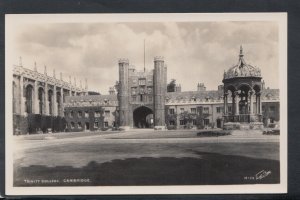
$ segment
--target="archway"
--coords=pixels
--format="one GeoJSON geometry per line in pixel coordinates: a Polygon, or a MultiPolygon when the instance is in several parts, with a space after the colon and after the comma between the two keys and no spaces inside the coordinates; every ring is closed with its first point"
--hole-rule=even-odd
{"type": "Polygon", "coordinates": [[[39,106],[39,114],[44,114],[44,102],[45,94],[44,89],[40,87],[38,90],[38,94],[39,106]]]}
{"type": "Polygon", "coordinates": [[[29,85],[28,86],[27,84],[25,93],[26,103],[26,110],[27,114],[29,114],[33,113],[33,107],[32,109],[33,105],[33,86],[29,85]]]}
{"type": "Polygon", "coordinates": [[[139,128],[151,128],[153,125],[153,112],[150,108],[143,106],[137,108],[133,111],[133,115],[134,127],[139,128]]]}

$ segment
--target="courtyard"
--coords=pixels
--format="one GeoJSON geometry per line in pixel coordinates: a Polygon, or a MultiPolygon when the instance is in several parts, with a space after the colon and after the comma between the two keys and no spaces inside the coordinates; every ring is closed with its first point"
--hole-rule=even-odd
{"type": "Polygon", "coordinates": [[[136,129],[126,132],[109,131],[103,132],[83,132],[14,136],[14,186],[70,186],[75,185],[86,186],[149,185],[176,185],[235,184],[279,183],[279,136],[263,135],[258,131],[233,132],[232,135],[217,137],[197,137],[197,130],[155,131],[151,129],[136,129]]]}

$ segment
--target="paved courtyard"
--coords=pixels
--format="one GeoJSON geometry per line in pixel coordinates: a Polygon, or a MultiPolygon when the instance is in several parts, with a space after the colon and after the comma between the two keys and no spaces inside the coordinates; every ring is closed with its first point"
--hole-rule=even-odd
{"type": "Polygon", "coordinates": [[[14,173],[16,186],[43,185],[165,185],[192,184],[225,184],[248,183],[279,183],[279,136],[265,136],[258,133],[233,134],[229,136],[213,137],[196,137],[197,131],[164,131],[142,130],[133,130],[128,132],[63,133],[19,136],[14,136],[14,173]],[[271,173],[261,179],[255,179],[256,174],[264,170],[271,173]],[[64,182],[65,179],[84,179],[89,181],[68,183],[64,182]],[[44,183],[24,182],[24,180],[49,180],[44,183]],[[59,182],[51,183],[52,178],[59,182]],[[251,180],[253,176],[255,180],[251,180]]]}

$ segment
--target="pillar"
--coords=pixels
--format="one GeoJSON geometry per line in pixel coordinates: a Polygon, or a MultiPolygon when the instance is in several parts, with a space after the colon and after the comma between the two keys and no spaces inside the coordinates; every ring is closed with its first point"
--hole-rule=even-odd
{"type": "Polygon", "coordinates": [[[235,94],[236,93],[232,92],[232,115],[235,115],[235,109],[236,111],[235,106],[235,94]]]}
{"type": "Polygon", "coordinates": [[[44,100],[45,110],[45,115],[49,115],[50,111],[49,113],[49,106],[48,91],[48,85],[49,84],[45,83],[45,96],[44,100]]]}
{"type": "Polygon", "coordinates": [[[63,99],[64,95],[63,88],[61,88],[60,91],[61,95],[60,104],[60,109],[59,113],[61,113],[58,115],[63,116],[63,109],[64,111],[63,106],[64,101],[63,103],[64,97],[63,99]]]}
{"type": "Polygon", "coordinates": [[[228,113],[228,104],[227,106],[228,102],[228,93],[226,93],[228,92],[224,93],[224,115],[227,115],[228,113]]]}
{"type": "Polygon", "coordinates": [[[38,92],[38,81],[36,80],[34,84],[34,100],[33,104],[34,108],[33,113],[38,114],[39,114],[39,107],[38,92]]]}
{"type": "Polygon", "coordinates": [[[20,115],[25,115],[25,103],[24,90],[24,86],[23,77],[21,74],[20,79],[20,115]]]}
{"type": "Polygon", "coordinates": [[[165,74],[166,70],[164,64],[164,58],[162,57],[155,57],[154,60],[154,82],[153,80],[154,86],[154,127],[164,129],[165,125],[165,100],[166,86],[165,82],[166,76],[165,74]]]}
{"type": "Polygon", "coordinates": [[[237,90],[235,93],[235,115],[239,115],[239,96],[237,90]]]}
{"type": "Polygon", "coordinates": [[[253,91],[251,91],[249,92],[250,106],[250,115],[254,114],[253,113],[253,102],[252,97],[253,99],[252,94],[253,96],[253,91]]]}
{"type": "Polygon", "coordinates": [[[129,66],[129,60],[127,59],[120,59],[118,65],[119,63],[119,90],[118,94],[119,100],[119,125],[124,129],[128,129],[130,128],[129,119],[129,95],[128,78],[129,74],[128,70],[129,66]]]}
{"type": "Polygon", "coordinates": [[[259,91],[258,96],[258,103],[259,101],[258,108],[258,114],[262,114],[262,109],[261,98],[261,94],[259,91]]]}
{"type": "Polygon", "coordinates": [[[53,100],[52,104],[53,110],[53,116],[57,116],[58,114],[57,98],[57,94],[56,87],[54,84],[53,91],[53,100]]]}

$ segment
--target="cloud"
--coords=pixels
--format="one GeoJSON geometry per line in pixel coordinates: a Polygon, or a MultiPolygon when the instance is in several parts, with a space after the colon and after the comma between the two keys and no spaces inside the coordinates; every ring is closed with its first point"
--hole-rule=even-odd
{"type": "Polygon", "coordinates": [[[14,33],[12,45],[14,54],[9,63],[17,64],[18,56],[22,56],[25,67],[32,68],[35,60],[38,64],[38,70],[42,72],[44,63],[50,71],[56,69],[57,73],[62,72],[66,81],[69,76],[76,76],[78,81],[87,77],[90,90],[99,91],[104,94],[108,92],[108,88],[113,85],[118,78],[118,58],[129,58],[131,64],[135,65],[137,69],[143,69],[143,41],[146,40],[146,69],[153,69],[153,57],[159,55],[165,57],[165,61],[168,67],[168,80],[175,78],[181,85],[183,90],[196,90],[197,82],[204,82],[208,89],[216,89],[218,84],[222,84],[223,71],[236,64],[238,60],[239,47],[242,43],[244,48],[245,60],[255,66],[260,67],[267,86],[278,89],[278,27],[276,23],[270,22],[182,22],[152,23],[102,23],[30,24],[18,27],[18,31],[14,33]]]}

